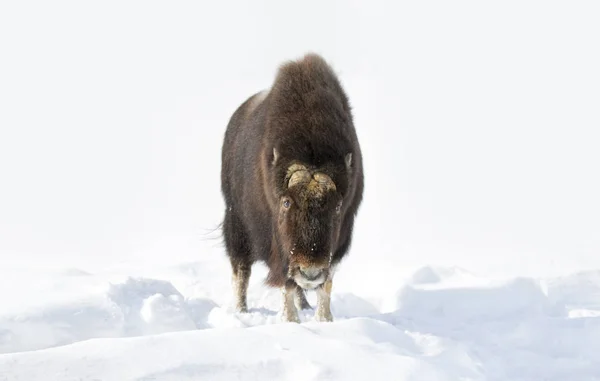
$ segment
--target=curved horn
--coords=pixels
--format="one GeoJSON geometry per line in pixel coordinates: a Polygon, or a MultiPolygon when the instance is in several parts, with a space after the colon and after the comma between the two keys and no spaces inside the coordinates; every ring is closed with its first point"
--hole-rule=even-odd
{"type": "Polygon", "coordinates": [[[327,191],[334,191],[336,190],[336,186],[332,179],[327,175],[322,173],[316,173],[312,176],[322,188],[327,191]]]}
{"type": "Polygon", "coordinates": [[[306,168],[302,165],[294,164],[287,170],[291,175],[288,184],[288,188],[298,184],[305,183],[310,180],[310,175],[306,168]]]}

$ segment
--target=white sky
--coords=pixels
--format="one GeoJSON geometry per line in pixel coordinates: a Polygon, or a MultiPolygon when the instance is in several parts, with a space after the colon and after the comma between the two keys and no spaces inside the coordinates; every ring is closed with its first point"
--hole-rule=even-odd
{"type": "Polygon", "coordinates": [[[229,116],[247,96],[270,85],[278,64],[311,50],[320,53],[335,67],[351,99],[366,166],[366,191],[351,258],[383,258],[409,264],[429,263],[452,264],[485,271],[551,272],[600,266],[600,130],[600,6],[591,1],[553,3],[524,1],[486,2],[324,2],[74,2],[16,2],[0,4],[0,263],[63,263],[82,266],[99,262],[110,264],[125,260],[190,260],[203,255],[213,255],[220,241],[202,236],[218,225],[222,216],[219,178],[221,141],[229,116]]]}

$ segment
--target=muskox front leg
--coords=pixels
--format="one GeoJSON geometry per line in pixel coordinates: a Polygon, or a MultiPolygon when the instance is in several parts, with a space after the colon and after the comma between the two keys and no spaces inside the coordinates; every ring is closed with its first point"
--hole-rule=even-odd
{"type": "Polygon", "coordinates": [[[301,323],[298,315],[298,311],[294,302],[296,294],[296,285],[294,281],[289,280],[283,288],[282,286],[282,300],[281,317],[282,321],[287,322],[292,322],[301,323]]]}
{"type": "Polygon", "coordinates": [[[332,285],[332,280],[328,279],[327,281],[317,288],[317,308],[315,314],[315,320],[322,322],[329,322],[333,321],[333,317],[331,313],[330,306],[330,300],[332,285]]]}

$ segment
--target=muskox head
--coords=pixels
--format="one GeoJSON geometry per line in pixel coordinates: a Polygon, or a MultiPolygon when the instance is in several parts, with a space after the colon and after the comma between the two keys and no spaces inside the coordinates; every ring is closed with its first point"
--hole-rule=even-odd
{"type": "MultiPolygon", "coordinates": [[[[288,259],[288,276],[304,289],[313,289],[326,281],[329,275],[332,256],[336,249],[339,236],[343,206],[343,198],[341,193],[332,178],[321,170],[309,167],[299,163],[293,163],[286,168],[283,191],[279,198],[277,228],[279,240],[284,252],[288,259]]],[[[345,164],[350,165],[351,155],[347,155],[345,164]]]]}

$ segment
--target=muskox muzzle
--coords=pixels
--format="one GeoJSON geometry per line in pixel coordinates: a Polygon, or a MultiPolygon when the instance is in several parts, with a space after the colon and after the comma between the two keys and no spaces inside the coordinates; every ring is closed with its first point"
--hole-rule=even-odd
{"type": "Polygon", "coordinates": [[[293,278],[296,283],[302,288],[306,290],[311,290],[321,285],[326,281],[328,274],[328,268],[326,268],[315,266],[299,266],[294,273],[293,278]]]}

